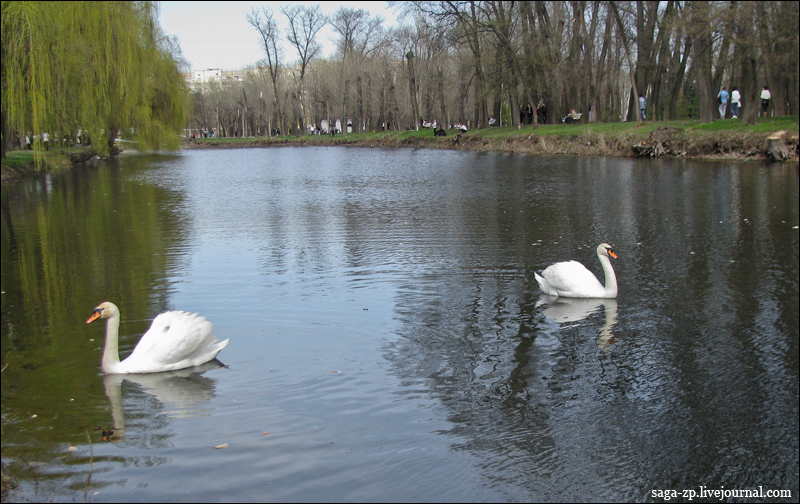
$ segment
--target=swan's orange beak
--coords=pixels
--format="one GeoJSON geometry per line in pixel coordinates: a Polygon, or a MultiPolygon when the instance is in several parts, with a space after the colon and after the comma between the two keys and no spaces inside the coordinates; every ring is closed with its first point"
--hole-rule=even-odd
{"type": "Polygon", "coordinates": [[[608,252],[607,252],[610,257],[617,259],[618,257],[614,251],[609,249],[608,252]]]}
{"type": "Polygon", "coordinates": [[[100,318],[101,318],[102,313],[102,309],[96,309],[89,319],[85,323],[88,324],[100,318]]]}

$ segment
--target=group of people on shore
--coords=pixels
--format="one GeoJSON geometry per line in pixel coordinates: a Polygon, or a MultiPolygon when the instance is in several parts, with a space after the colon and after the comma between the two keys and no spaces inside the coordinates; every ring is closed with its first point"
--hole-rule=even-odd
{"type": "Polygon", "coordinates": [[[540,100],[535,110],[529,102],[526,106],[520,106],[519,111],[519,125],[528,125],[533,124],[533,116],[535,111],[536,118],[538,124],[546,124],[547,120],[547,108],[544,102],[540,100]]]}
{"type": "MultiPolygon", "coordinates": [[[[720,119],[724,119],[727,111],[728,101],[730,98],[732,118],[734,119],[738,118],[740,109],[742,103],[741,94],[736,86],[733,86],[733,90],[729,93],[724,85],[719,92],[717,97],[720,119]]],[[[767,117],[771,98],[771,94],[766,84],[762,89],[760,96],[761,102],[761,112],[764,117],[767,117]]]]}
{"type": "MultiPolygon", "coordinates": [[[[742,99],[741,94],[737,87],[733,85],[733,90],[729,93],[724,85],[717,95],[718,110],[720,115],[720,119],[725,119],[728,102],[730,99],[732,118],[737,120],[742,104],[742,99]]],[[[771,94],[766,84],[762,89],[760,97],[762,101],[761,106],[761,111],[764,117],[767,117],[771,98],[771,94]]],[[[647,99],[640,93],[638,100],[640,112],[640,116],[642,121],[646,119],[646,115],[647,99]]]]}
{"type": "Polygon", "coordinates": [[[215,129],[208,128],[210,129],[201,130],[198,132],[193,132],[189,138],[193,140],[201,138],[213,138],[217,136],[215,129]]]}
{"type": "MultiPolygon", "coordinates": [[[[23,136],[18,132],[14,132],[13,146],[23,150],[34,150],[34,145],[39,144],[43,146],[48,151],[52,145],[51,140],[51,136],[48,132],[44,132],[40,135],[29,132],[23,136]]],[[[87,146],[91,145],[91,141],[88,135],[83,130],[79,130],[77,136],[73,139],[68,133],[60,137],[56,136],[54,140],[64,146],[72,146],[76,144],[82,146],[87,146]]]]}
{"type": "Polygon", "coordinates": [[[720,118],[724,120],[727,109],[728,100],[730,97],[732,117],[734,119],[738,118],[739,113],[739,109],[741,105],[741,95],[737,87],[733,86],[733,90],[730,94],[724,85],[718,94],[717,99],[720,118]]]}

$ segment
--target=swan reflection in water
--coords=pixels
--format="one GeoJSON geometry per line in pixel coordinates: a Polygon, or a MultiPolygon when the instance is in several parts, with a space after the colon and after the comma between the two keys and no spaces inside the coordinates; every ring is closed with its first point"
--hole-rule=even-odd
{"type": "Polygon", "coordinates": [[[613,326],[617,324],[617,299],[568,298],[551,296],[544,294],[539,297],[536,308],[544,307],[542,313],[548,318],[560,324],[565,323],[578,322],[587,318],[594,313],[598,312],[603,306],[605,317],[604,323],[599,329],[598,344],[599,348],[604,349],[616,342],[612,330],[613,326]]]}
{"type": "Polygon", "coordinates": [[[149,423],[157,424],[156,418],[165,415],[172,418],[178,418],[209,415],[212,408],[201,407],[215,397],[216,380],[202,375],[207,371],[224,367],[219,361],[214,360],[198,366],[174,371],[146,374],[108,374],[104,376],[105,391],[111,406],[113,422],[113,429],[104,429],[103,440],[115,442],[124,441],[127,424],[123,405],[122,382],[127,381],[137,386],[139,390],[126,397],[141,403],[142,396],[148,399],[155,398],[155,406],[144,412],[137,406],[137,414],[141,420],[143,413],[149,423]]]}

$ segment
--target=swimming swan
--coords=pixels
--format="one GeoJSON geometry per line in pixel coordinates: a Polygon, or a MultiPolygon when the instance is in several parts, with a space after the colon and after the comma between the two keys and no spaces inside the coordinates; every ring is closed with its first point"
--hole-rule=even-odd
{"type": "Polygon", "coordinates": [[[229,342],[229,338],[219,343],[212,332],[213,324],[204,317],[181,311],[171,311],[159,314],[153,321],[149,330],[143,335],[131,354],[124,361],[120,361],[118,350],[118,334],[120,319],[120,313],[117,306],[109,302],[105,302],[95,307],[93,315],[85,322],[88,324],[100,318],[107,318],[105,346],[102,361],[102,369],[106,374],[151,373],[176,370],[196,366],[212,360],[229,342]]]}
{"type": "Polygon", "coordinates": [[[598,246],[596,252],[605,274],[605,288],[586,267],[575,261],[569,261],[556,263],[546,268],[541,275],[534,273],[537,281],[543,293],[553,296],[560,296],[574,298],[597,298],[612,299],[617,297],[618,290],[616,277],[612,266],[609,257],[618,258],[610,245],[603,243],[598,246]]]}

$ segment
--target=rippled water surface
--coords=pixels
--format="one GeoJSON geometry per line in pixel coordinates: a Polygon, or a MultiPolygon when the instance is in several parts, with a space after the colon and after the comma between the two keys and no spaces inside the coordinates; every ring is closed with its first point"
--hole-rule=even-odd
{"type": "Polygon", "coordinates": [[[436,150],[287,147],[267,149],[185,151],[176,156],[142,156],[22,182],[2,194],[2,359],[3,464],[18,485],[9,500],[176,501],[661,501],[654,490],[790,490],[793,502],[798,497],[798,166],[533,156],[436,150]],[[173,308],[200,312],[214,322],[217,337],[232,339],[217,361],[198,369],[150,375],[103,376],[100,369],[103,326],[84,324],[95,305],[107,299],[118,304],[122,313],[120,350],[124,358],[158,312],[173,308]],[[569,300],[541,297],[533,273],[558,260],[577,259],[603,279],[594,248],[603,241],[613,244],[620,293],[617,300],[569,300]]]}

